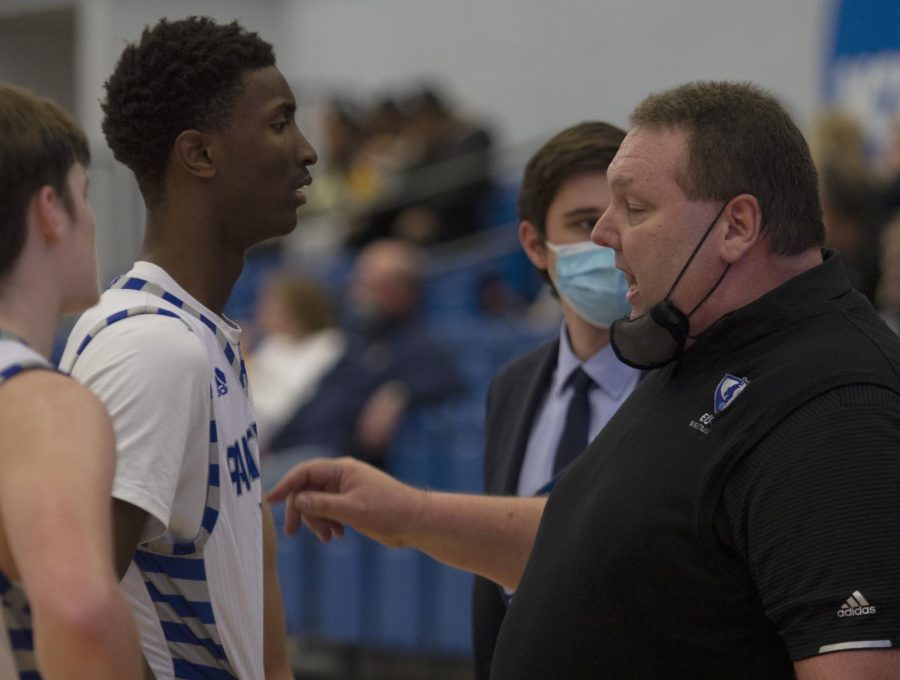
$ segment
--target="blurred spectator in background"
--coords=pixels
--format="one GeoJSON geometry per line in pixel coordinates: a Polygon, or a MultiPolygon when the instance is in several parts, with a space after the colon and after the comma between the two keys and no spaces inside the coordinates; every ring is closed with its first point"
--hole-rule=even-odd
{"type": "Polygon", "coordinates": [[[418,315],[426,259],[420,248],[401,240],[388,239],[373,242],[365,247],[356,259],[347,296],[347,311],[345,324],[346,350],[330,371],[323,375],[314,394],[293,413],[270,441],[271,458],[280,459],[266,476],[276,478],[276,470],[288,469],[296,460],[316,455],[353,455],[378,463],[383,461],[395,432],[408,410],[459,394],[462,390],[462,381],[449,351],[430,332],[418,315]]]}
{"type": "Polygon", "coordinates": [[[876,294],[877,307],[889,325],[896,333],[900,334],[900,116],[894,121],[892,142],[880,169],[883,180],[883,187],[881,207],[886,217],[880,240],[880,278],[876,294]]]}
{"type": "Polygon", "coordinates": [[[484,127],[461,118],[448,106],[436,90],[426,87],[412,99],[409,107],[412,133],[421,143],[419,155],[405,171],[399,193],[400,209],[392,225],[394,235],[419,243],[431,243],[453,239],[483,228],[485,205],[491,193],[492,136],[484,127]]]}
{"type": "Polygon", "coordinates": [[[817,168],[821,169],[826,167],[839,166],[857,171],[864,171],[868,166],[865,144],[865,137],[860,123],[853,115],[837,110],[828,110],[819,114],[814,123],[810,142],[810,150],[817,168]]]}
{"type": "Polygon", "coordinates": [[[256,313],[255,325],[262,338],[248,358],[248,368],[253,392],[260,444],[265,448],[272,435],[279,431],[289,417],[314,394],[323,375],[332,369],[347,348],[344,335],[339,328],[335,306],[328,293],[320,284],[311,279],[279,275],[267,282],[261,291],[256,313]]]}
{"type": "MultiPolygon", "coordinates": [[[[365,211],[365,217],[361,218],[361,223],[365,224],[374,218],[368,216],[370,208],[386,201],[390,202],[400,182],[401,173],[409,166],[415,141],[411,138],[408,118],[392,98],[384,97],[367,114],[363,124],[363,135],[347,168],[346,181],[351,206],[361,208],[365,211]]],[[[387,235],[387,230],[381,235],[387,235]]]]}
{"type": "Polygon", "coordinates": [[[833,111],[821,115],[815,126],[811,142],[811,150],[819,173],[823,215],[826,231],[826,246],[840,251],[847,276],[852,286],[874,302],[879,269],[878,260],[878,239],[882,218],[875,175],[867,158],[863,131],[858,121],[848,114],[833,111]]]}
{"type": "Polygon", "coordinates": [[[862,168],[844,167],[840,165],[826,165],[820,171],[820,177],[823,217],[826,228],[826,246],[838,250],[842,258],[846,274],[851,285],[874,302],[879,271],[878,254],[878,239],[880,231],[878,195],[870,173],[862,168]]]}
{"type": "Polygon", "coordinates": [[[880,206],[886,222],[894,217],[900,207],[900,113],[892,125],[892,138],[887,151],[878,169],[878,174],[881,179],[882,193],[880,206]]]}
{"type": "Polygon", "coordinates": [[[340,208],[347,199],[346,185],[358,150],[364,138],[364,130],[360,111],[350,102],[340,98],[334,98],[327,104],[322,115],[323,141],[323,167],[317,172],[314,185],[309,188],[309,195],[314,198],[312,207],[319,212],[340,208]]]}
{"type": "Polygon", "coordinates": [[[876,295],[876,305],[885,320],[895,333],[900,334],[900,210],[898,210],[883,231],[881,239],[881,274],[876,295]]]}
{"type": "Polygon", "coordinates": [[[421,244],[442,242],[479,230],[484,226],[487,204],[492,194],[492,136],[484,126],[461,116],[431,84],[403,97],[382,96],[371,108],[353,106],[348,99],[336,99],[329,103],[324,113],[326,172],[312,189],[313,203],[320,210],[336,209],[345,212],[346,245],[356,251],[377,238],[398,237],[421,244]]]}

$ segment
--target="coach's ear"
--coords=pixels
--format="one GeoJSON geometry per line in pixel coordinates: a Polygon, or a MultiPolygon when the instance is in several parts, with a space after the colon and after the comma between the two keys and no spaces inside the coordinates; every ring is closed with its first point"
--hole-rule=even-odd
{"type": "Polygon", "coordinates": [[[182,131],[175,140],[173,159],[183,170],[198,178],[209,179],[216,175],[216,169],[209,148],[209,139],[207,135],[199,131],[191,129],[182,131]]]}
{"type": "Polygon", "coordinates": [[[727,221],[722,237],[719,242],[720,255],[723,261],[730,264],[739,261],[757,242],[761,236],[762,213],[758,201],[755,196],[748,194],[740,194],[730,200],[721,214],[727,221]]]}

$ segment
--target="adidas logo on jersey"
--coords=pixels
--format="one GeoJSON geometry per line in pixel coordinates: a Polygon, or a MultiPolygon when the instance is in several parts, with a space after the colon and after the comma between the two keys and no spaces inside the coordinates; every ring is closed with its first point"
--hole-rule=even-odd
{"type": "Polygon", "coordinates": [[[216,386],[218,396],[225,396],[228,392],[228,388],[225,375],[219,368],[215,368],[214,370],[216,386]]]}
{"type": "Polygon", "coordinates": [[[845,601],[837,612],[837,616],[842,618],[865,615],[876,614],[876,607],[870,604],[859,591],[854,591],[854,593],[845,601]]]}

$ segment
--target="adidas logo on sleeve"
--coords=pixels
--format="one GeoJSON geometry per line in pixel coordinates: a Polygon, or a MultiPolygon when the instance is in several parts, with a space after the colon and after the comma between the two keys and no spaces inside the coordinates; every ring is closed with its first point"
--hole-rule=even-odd
{"type": "Polygon", "coordinates": [[[857,590],[843,603],[837,612],[837,616],[842,618],[865,615],[876,614],[876,607],[870,604],[861,593],[857,590]]]}

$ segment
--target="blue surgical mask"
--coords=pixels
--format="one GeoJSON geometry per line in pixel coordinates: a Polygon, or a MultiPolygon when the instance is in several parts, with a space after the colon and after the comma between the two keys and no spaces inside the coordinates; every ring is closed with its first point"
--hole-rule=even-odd
{"type": "Polygon", "coordinates": [[[556,245],[547,241],[547,246],[556,254],[556,274],[553,283],[557,291],[581,318],[596,327],[608,327],[616,320],[627,314],[630,308],[625,298],[628,286],[623,274],[615,266],[615,253],[611,248],[598,246],[589,241],[568,244],[556,245]]]}

